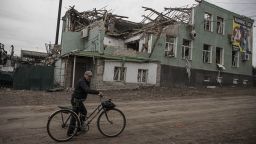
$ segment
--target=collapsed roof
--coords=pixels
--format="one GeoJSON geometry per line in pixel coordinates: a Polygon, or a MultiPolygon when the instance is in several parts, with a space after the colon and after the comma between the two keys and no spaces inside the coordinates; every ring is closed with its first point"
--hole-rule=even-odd
{"type": "Polygon", "coordinates": [[[97,10],[96,8],[92,10],[87,11],[79,12],[74,8],[74,6],[69,9],[62,20],[66,20],[67,24],[66,27],[67,31],[80,31],[84,28],[95,22],[100,20],[104,21],[105,30],[107,35],[120,38],[126,38],[135,35],[139,33],[152,33],[157,34],[161,33],[162,28],[168,25],[179,23],[191,23],[191,17],[192,9],[195,5],[191,6],[187,6],[178,8],[165,8],[163,12],[159,12],[151,8],[146,7],[142,7],[145,11],[150,13],[147,15],[143,15],[143,20],[139,23],[133,22],[126,20],[129,17],[112,14],[109,10],[101,9],[97,10]]]}

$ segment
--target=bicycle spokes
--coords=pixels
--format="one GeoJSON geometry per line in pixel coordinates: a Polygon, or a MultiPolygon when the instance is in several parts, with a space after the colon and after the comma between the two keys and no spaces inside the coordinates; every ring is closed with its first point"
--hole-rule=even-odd
{"type": "Polygon", "coordinates": [[[71,111],[63,110],[62,110],[55,112],[49,119],[47,125],[47,131],[50,137],[57,141],[66,141],[73,137],[77,131],[79,124],[79,122],[77,118],[73,112],[71,111]]]}
{"type": "Polygon", "coordinates": [[[120,110],[116,109],[112,109],[102,112],[98,119],[97,124],[99,131],[104,135],[109,137],[113,137],[118,135],[123,131],[126,124],[126,120],[124,115],[120,110]]]}

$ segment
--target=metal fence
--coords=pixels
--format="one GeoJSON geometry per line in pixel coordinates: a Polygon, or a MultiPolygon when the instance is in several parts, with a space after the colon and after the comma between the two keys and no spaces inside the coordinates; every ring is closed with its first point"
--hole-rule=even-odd
{"type": "Polygon", "coordinates": [[[54,67],[50,66],[37,66],[27,65],[23,65],[15,70],[13,77],[13,88],[15,89],[19,89],[38,90],[46,90],[52,88],[53,88],[54,71],[54,67]]]}
{"type": "Polygon", "coordinates": [[[6,72],[0,71],[0,88],[4,88],[2,87],[7,88],[12,88],[13,82],[13,73],[9,72],[6,72]]]}

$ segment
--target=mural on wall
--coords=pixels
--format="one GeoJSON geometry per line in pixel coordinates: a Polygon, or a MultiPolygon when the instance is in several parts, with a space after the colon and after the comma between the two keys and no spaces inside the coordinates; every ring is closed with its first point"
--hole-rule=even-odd
{"type": "Polygon", "coordinates": [[[233,29],[232,40],[233,38],[232,46],[234,50],[240,50],[242,52],[251,53],[252,49],[252,29],[253,22],[250,21],[245,19],[241,19],[236,17],[234,17],[233,24],[233,29]]]}

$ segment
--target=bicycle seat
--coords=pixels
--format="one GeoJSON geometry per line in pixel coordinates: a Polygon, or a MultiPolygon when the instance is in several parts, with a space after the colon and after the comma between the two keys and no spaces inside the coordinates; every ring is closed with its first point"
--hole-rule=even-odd
{"type": "Polygon", "coordinates": [[[61,109],[63,109],[72,110],[72,106],[57,106],[61,109]]]}

